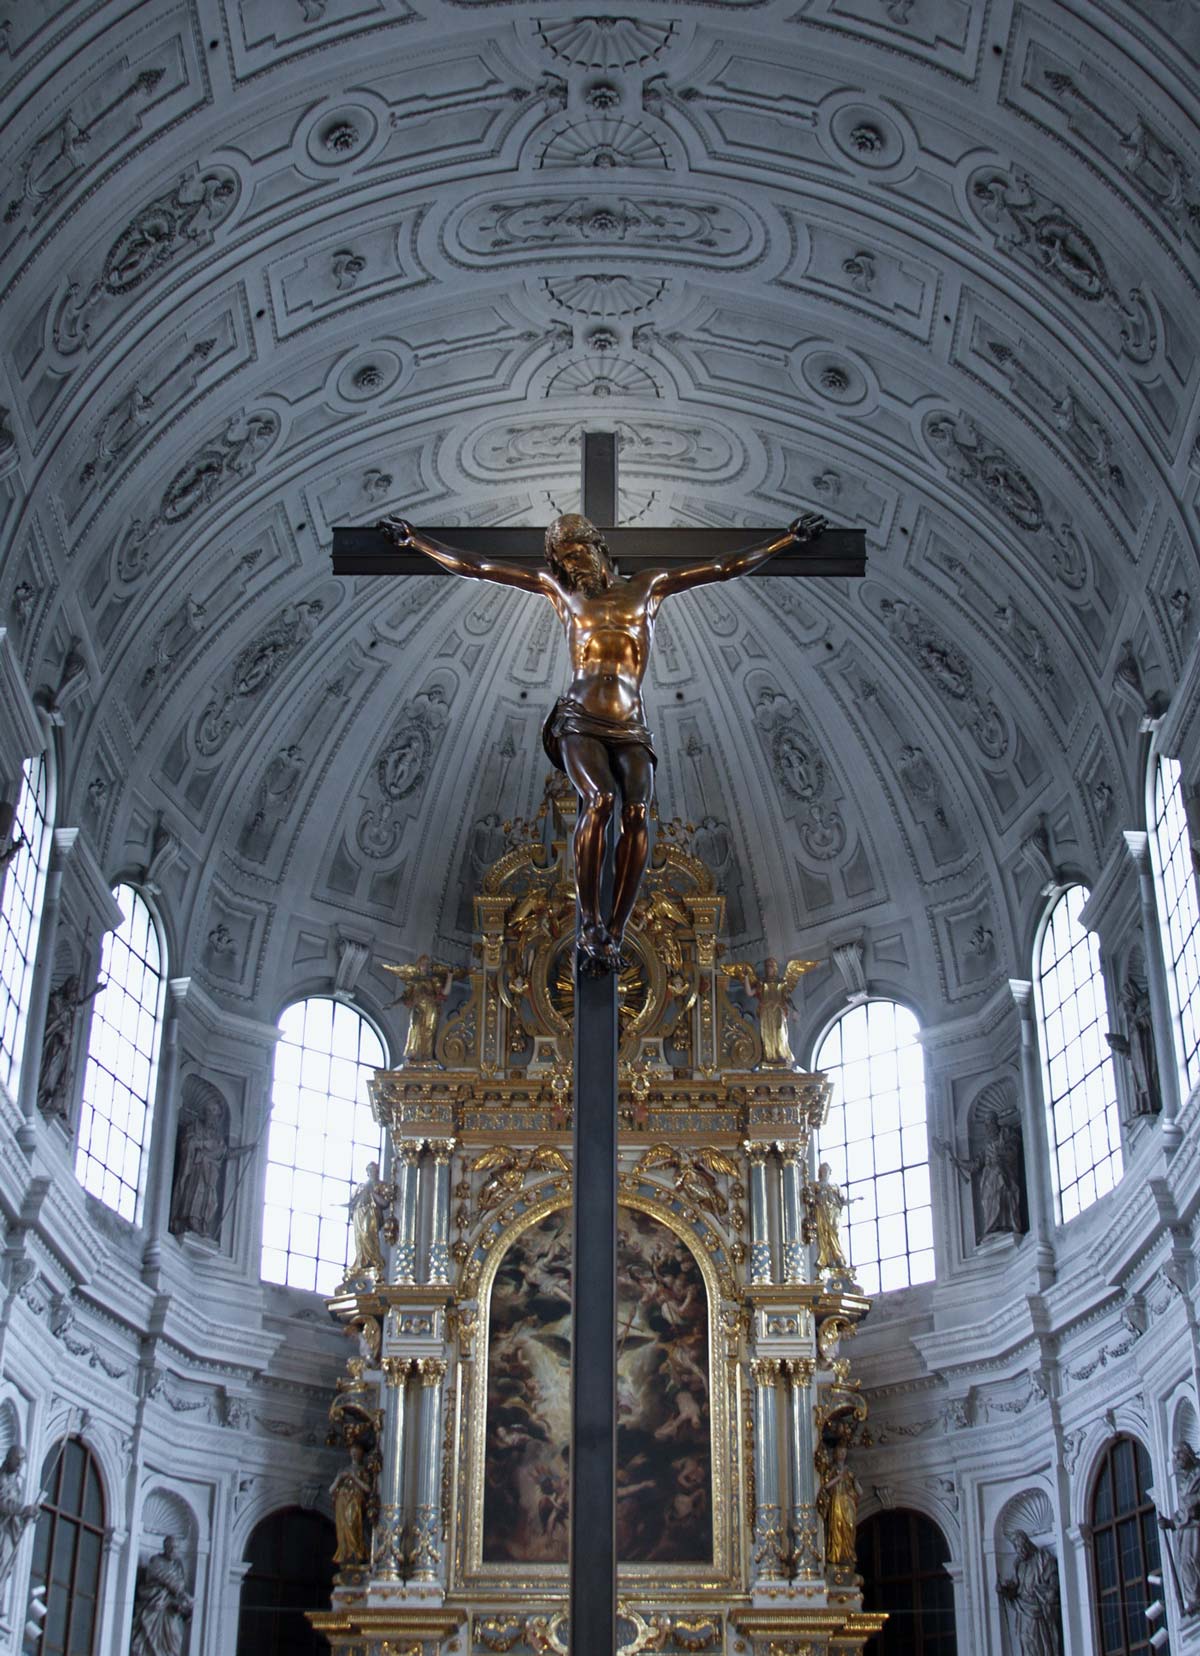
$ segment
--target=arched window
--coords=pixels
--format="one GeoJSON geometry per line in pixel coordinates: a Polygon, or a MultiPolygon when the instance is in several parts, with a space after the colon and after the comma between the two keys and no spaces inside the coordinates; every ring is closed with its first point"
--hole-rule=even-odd
{"type": "Polygon", "coordinates": [[[1052,1169],[1061,1223],[1069,1221],[1115,1187],[1123,1169],[1114,1069],[1105,1034],[1109,1024],[1097,938],[1084,928],[1079,918],[1090,893],[1084,885],[1074,885],[1062,893],[1048,911],[1038,952],[1036,975],[1045,1097],[1049,1118],[1052,1169]]]}
{"type": "Polygon", "coordinates": [[[104,937],[101,965],[102,990],[96,997],[90,1026],[75,1170],[84,1188],[131,1222],[141,1222],[144,1163],[156,1082],[165,972],[157,927],[148,905],[131,885],[118,885],[112,893],[124,917],[120,925],[104,937]]]}
{"type": "Polygon", "coordinates": [[[236,1656],[327,1656],[329,1645],[323,1634],[314,1631],[305,1617],[306,1610],[329,1609],[332,1591],[336,1540],[334,1526],[322,1514],[292,1507],[267,1516],[252,1531],[244,1558],[249,1567],[242,1586],[236,1656]]]}
{"type": "Polygon", "coordinates": [[[1200,1082],[1200,912],[1192,849],[1182,794],[1181,769],[1176,759],[1160,758],[1156,769],[1153,808],[1152,858],[1157,878],[1163,940],[1180,1062],[1189,1090],[1200,1082]]]}
{"type": "Polygon", "coordinates": [[[834,1089],[827,1119],[817,1134],[817,1160],[828,1163],[833,1177],[850,1200],[844,1224],[848,1258],[868,1295],[934,1279],[934,1267],[923,1056],[917,1019],[906,1007],[889,1000],[872,1000],[843,1012],[821,1041],[813,1066],[828,1075],[834,1089]]]}
{"type": "Polygon", "coordinates": [[[105,1526],[105,1502],[97,1464],[86,1444],[74,1436],[57,1445],[45,1461],[39,1486],[45,1493],[35,1531],[31,1586],[44,1585],[47,1614],[34,1650],[36,1656],[93,1656],[97,1646],[102,1557],[105,1526]]]}
{"type": "Polygon", "coordinates": [[[863,1604],[865,1610],[886,1611],[889,1618],[882,1633],[867,1646],[873,1656],[957,1656],[952,1579],[946,1571],[950,1556],[946,1540],[936,1524],[917,1511],[898,1509],[880,1512],[865,1520],[857,1532],[857,1565],[863,1577],[863,1604]]]}
{"type": "Polygon", "coordinates": [[[347,1004],[316,996],[288,1006],[279,1021],[280,1037],[275,1053],[263,1223],[262,1278],[328,1294],[346,1273],[350,1233],[348,1205],[354,1185],[364,1180],[367,1164],[380,1158],[381,1131],[369,1104],[367,1084],[373,1071],[387,1064],[382,1040],[365,1018],[347,1004]]]}
{"type": "Polygon", "coordinates": [[[48,816],[49,779],[44,755],[25,762],[10,834],[20,847],[0,877],[4,887],[0,899],[0,1078],[14,1097],[18,1088],[28,1006],[50,848],[51,832],[48,816]]]}
{"type": "Polygon", "coordinates": [[[1153,1477],[1146,1449],[1134,1438],[1122,1435],[1107,1444],[1093,1488],[1090,1519],[1093,1590],[1100,1656],[1149,1656],[1152,1627],[1146,1620],[1146,1607],[1161,1592],[1147,1587],[1147,1575],[1161,1571],[1156,1509],[1148,1492],[1153,1477]]]}

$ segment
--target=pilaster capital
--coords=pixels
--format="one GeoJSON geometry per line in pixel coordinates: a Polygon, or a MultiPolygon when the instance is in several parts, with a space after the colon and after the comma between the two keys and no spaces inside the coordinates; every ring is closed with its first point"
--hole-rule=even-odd
{"type": "Polygon", "coordinates": [[[781,1377],[781,1360],[777,1358],[754,1358],[750,1364],[750,1371],[756,1386],[763,1389],[776,1387],[781,1377]]]}
{"type": "Polygon", "coordinates": [[[1123,834],[1127,852],[1139,875],[1150,873],[1149,838],[1147,831],[1127,830],[1123,834]]]}
{"type": "Polygon", "coordinates": [[[1008,979],[1009,989],[1018,1013],[1023,1020],[1031,1016],[1033,984],[1031,980],[1023,980],[1012,978],[1008,979]]]}
{"type": "Polygon", "coordinates": [[[794,1386],[810,1386],[813,1380],[816,1367],[815,1360],[808,1358],[786,1358],[781,1360],[781,1364],[783,1371],[794,1386]]]}
{"type": "Polygon", "coordinates": [[[456,1141],[453,1137],[445,1139],[432,1139],[427,1141],[435,1163],[439,1167],[448,1164],[456,1145],[456,1141]]]}
{"type": "Polygon", "coordinates": [[[439,1385],[444,1378],[447,1370],[447,1363],[445,1359],[428,1357],[422,1357],[415,1360],[415,1369],[422,1386],[431,1388],[439,1385]]]}
{"type": "Polygon", "coordinates": [[[784,1166],[798,1166],[804,1161],[807,1147],[807,1140],[776,1141],[775,1147],[784,1166]]]}
{"type": "Polygon", "coordinates": [[[424,1143],[424,1139],[400,1140],[395,1147],[396,1154],[406,1167],[412,1168],[416,1166],[419,1160],[424,1143]]]}
{"type": "Polygon", "coordinates": [[[401,1387],[406,1380],[412,1361],[409,1357],[386,1356],[381,1359],[381,1367],[386,1383],[389,1387],[401,1387]]]}
{"type": "Polygon", "coordinates": [[[763,1168],[772,1148],[770,1142],[754,1141],[744,1141],[742,1148],[749,1161],[751,1168],[763,1168]]]}

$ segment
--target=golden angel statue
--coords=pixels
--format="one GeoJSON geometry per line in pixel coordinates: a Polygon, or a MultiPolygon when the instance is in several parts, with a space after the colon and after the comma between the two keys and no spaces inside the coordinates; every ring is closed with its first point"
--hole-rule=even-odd
{"type": "Polygon", "coordinates": [[[383,963],[383,969],[402,980],[403,988],[392,1004],[401,1003],[410,1010],[410,1023],[403,1055],[406,1064],[432,1063],[440,1009],[455,978],[462,975],[462,970],[434,962],[428,954],[423,954],[412,964],[383,963]]]}
{"type": "Polygon", "coordinates": [[[526,1175],[533,1171],[550,1171],[561,1174],[569,1173],[569,1163],[554,1146],[542,1146],[529,1151],[514,1150],[504,1145],[495,1145],[482,1152],[472,1164],[473,1171],[486,1171],[488,1175],[479,1190],[478,1205],[481,1212],[494,1208],[523,1186],[526,1175]]]}
{"type": "Polygon", "coordinates": [[[738,1164],[714,1146],[703,1146],[692,1152],[680,1150],[666,1142],[651,1145],[638,1164],[639,1169],[669,1168],[675,1172],[675,1190],[683,1200],[717,1215],[724,1215],[728,1210],[728,1204],[717,1184],[716,1174],[736,1179],[739,1172],[738,1164]]]}
{"type": "Polygon", "coordinates": [[[750,962],[736,962],[725,965],[720,969],[729,977],[741,979],[747,991],[759,1003],[759,1026],[763,1052],[763,1067],[794,1067],[796,1062],[790,1046],[788,1023],[791,996],[801,976],[816,966],[819,962],[796,958],[789,959],[781,969],[777,959],[769,957],[765,960],[761,979],[750,962]]]}

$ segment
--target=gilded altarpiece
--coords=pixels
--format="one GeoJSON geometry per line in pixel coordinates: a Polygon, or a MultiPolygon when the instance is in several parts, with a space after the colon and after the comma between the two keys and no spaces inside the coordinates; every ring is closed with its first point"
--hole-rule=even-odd
{"type": "MultiPolygon", "coordinates": [[[[618,1424],[619,1650],[805,1656],[857,1652],[882,1618],[863,1612],[852,1544],[857,1488],[851,1465],[867,1416],[845,1349],[868,1305],[843,1261],[818,1254],[821,1191],[813,1175],[811,1138],[828,1105],[828,1083],[764,1052],[754,1007],[722,945],[723,899],[682,825],[663,825],[627,939],[620,989],[618,1424]]],[[[363,1195],[364,1239],[332,1307],[357,1345],[331,1410],[331,1440],[347,1445],[346,1538],[332,1610],[313,1617],[340,1656],[420,1656],[569,1651],[565,1570],[568,1524],[573,879],[569,862],[569,808],[550,798],[535,821],[513,826],[511,846],[487,872],[475,903],[478,940],[464,995],[434,962],[405,969],[405,1002],[436,1036],[426,1048],[412,1041],[403,1068],[376,1075],[372,1099],[390,1146],[379,1181],[363,1195]]]]}

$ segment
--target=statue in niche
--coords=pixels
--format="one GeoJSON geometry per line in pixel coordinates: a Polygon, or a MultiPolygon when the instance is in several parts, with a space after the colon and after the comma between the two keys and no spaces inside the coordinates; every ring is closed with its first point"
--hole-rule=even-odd
{"type": "Polygon", "coordinates": [[[824,1525],[826,1566],[854,1568],[856,1560],[856,1538],[858,1503],[863,1489],[848,1463],[848,1444],[838,1440],[830,1454],[823,1446],[818,1448],[816,1462],[818,1475],[817,1508],[824,1525]]]}
{"type": "Polygon", "coordinates": [[[353,1257],[347,1272],[347,1281],[361,1274],[382,1275],[386,1270],[381,1241],[387,1238],[389,1211],[395,1198],[395,1186],[380,1179],[378,1162],[370,1162],[367,1167],[366,1180],[354,1190],[349,1204],[354,1245],[353,1257]]]}
{"type": "Polygon", "coordinates": [[[397,965],[383,962],[384,970],[399,978],[404,986],[394,1002],[405,1005],[410,1010],[410,1023],[403,1056],[405,1064],[426,1064],[434,1062],[434,1048],[440,1009],[447,997],[454,979],[462,974],[461,970],[435,963],[428,954],[422,954],[414,964],[397,965]]]}
{"type": "Polygon", "coordinates": [[[188,1077],[184,1084],[182,1109],[179,1123],[168,1229],[176,1236],[191,1234],[218,1241],[222,1215],[221,1200],[225,1168],[230,1161],[249,1154],[257,1147],[253,1144],[230,1146],[226,1103],[216,1088],[196,1077],[188,1077]]]}
{"type": "Polygon", "coordinates": [[[365,1564],[369,1556],[368,1534],[370,1523],[370,1509],[374,1493],[372,1480],[366,1462],[366,1451],[362,1442],[354,1441],[349,1446],[350,1465],[339,1472],[330,1487],[334,1508],[336,1539],[334,1562],[343,1567],[355,1567],[365,1564]]]}
{"type": "Polygon", "coordinates": [[[175,1556],[176,1537],[167,1534],[163,1541],[161,1552],[146,1561],[136,1590],[130,1656],[181,1656],[185,1632],[184,1624],[192,1615],[193,1599],[186,1589],[186,1576],[183,1562],[175,1556]]]}
{"type": "Polygon", "coordinates": [[[26,1500],[24,1490],[24,1470],[26,1455],[23,1448],[15,1444],[8,1449],[0,1469],[0,1593],[13,1569],[20,1544],[26,1530],[39,1516],[40,1502],[26,1500]]]}
{"type": "Polygon", "coordinates": [[[556,517],[545,533],[546,568],[534,569],[481,558],[428,541],[401,518],[388,518],[377,525],[398,547],[416,549],[456,575],[497,583],[545,597],[553,604],[567,638],[573,673],[567,691],[554,706],[543,730],[543,744],[553,765],[569,777],[581,802],[573,840],[580,917],[579,948],[583,968],[597,973],[619,970],[623,935],[631,916],[650,851],[649,809],[653,798],[656,759],[641,693],[659,608],[667,596],[753,572],[777,552],[817,537],[826,525],[816,513],[799,517],[785,534],[768,545],[690,567],[643,570],[627,581],[618,574],[599,529],[579,513],[556,517]],[[621,809],[611,904],[602,915],[601,893],[608,824],[620,795],[621,809]]]}
{"type": "Polygon", "coordinates": [[[1109,1044],[1116,1053],[1127,1060],[1132,1086],[1134,1105],[1132,1114],[1134,1118],[1158,1114],[1161,1108],[1157,1059],[1153,1034],[1149,993],[1146,984],[1132,971],[1127,974],[1120,992],[1120,998],[1124,1014],[1125,1030],[1123,1035],[1108,1034],[1109,1044]]]}
{"type": "Polygon", "coordinates": [[[983,1141],[978,1153],[967,1157],[958,1157],[948,1140],[932,1137],[933,1147],[951,1162],[965,1181],[976,1181],[980,1218],[980,1240],[992,1234],[1010,1234],[1017,1238],[1024,1233],[1021,1210],[1021,1170],[1022,1141],[1020,1131],[1014,1123],[999,1120],[996,1115],[985,1115],[982,1126],[983,1141]]]}
{"type": "Polygon", "coordinates": [[[841,1214],[848,1205],[848,1200],[841,1188],[830,1177],[830,1164],[821,1163],[816,1184],[806,1183],[802,1192],[806,1214],[804,1228],[806,1241],[817,1241],[817,1268],[818,1272],[849,1273],[851,1268],[841,1245],[840,1234],[841,1214]]]}
{"type": "Polygon", "coordinates": [[[758,1002],[760,1035],[762,1043],[764,1066],[793,1068],[796,1061],[791,1049],[788,1024],[791,996],[801,976],[819,963],[795,958],[789,959],[781,969],[777,959],[769,957],[765,960],[761,979],[749,962],[737,962],[722,966],[721,970],[729,977],[741,980],[747,992],[758,1002]]]}
{"type": "Polygon", "coordinates": [[[1200,1612],[1200,1459],[1191,1445],[1185,1441],[1180,1443],[1173,1453],[1180,1500],[1180,1506],[1170,1515],[1159,1514],[1160,1526],[1175,1537],[1173,1552],[1178,1586],[1184,1613],[1189,1615],[1200,1612]]]}
{"type": "Polygon", "coordinates": [[[79,974],[72,973],[49,995],[42,1045],[42,1057],[38,1088],[38,1107],[47,1118],[57,1118],[66,1122],[68,1113],[67,1088],[77,1015],[106,985],[97,978],[88,991],[82,993],[79,974]]]}
{"type": "Polygon", "coordinates": [[[1020,1656],[1062,1656],[1059,1577],[1056,1556],[1047,1548],[1037,1546],[1026,1532],[1018,1530],[1012,1537],[1016,1558],[1013,1576],[997,1581],[997,1592],[1003,1601],[1014,1607],[1020,1656]]]}

